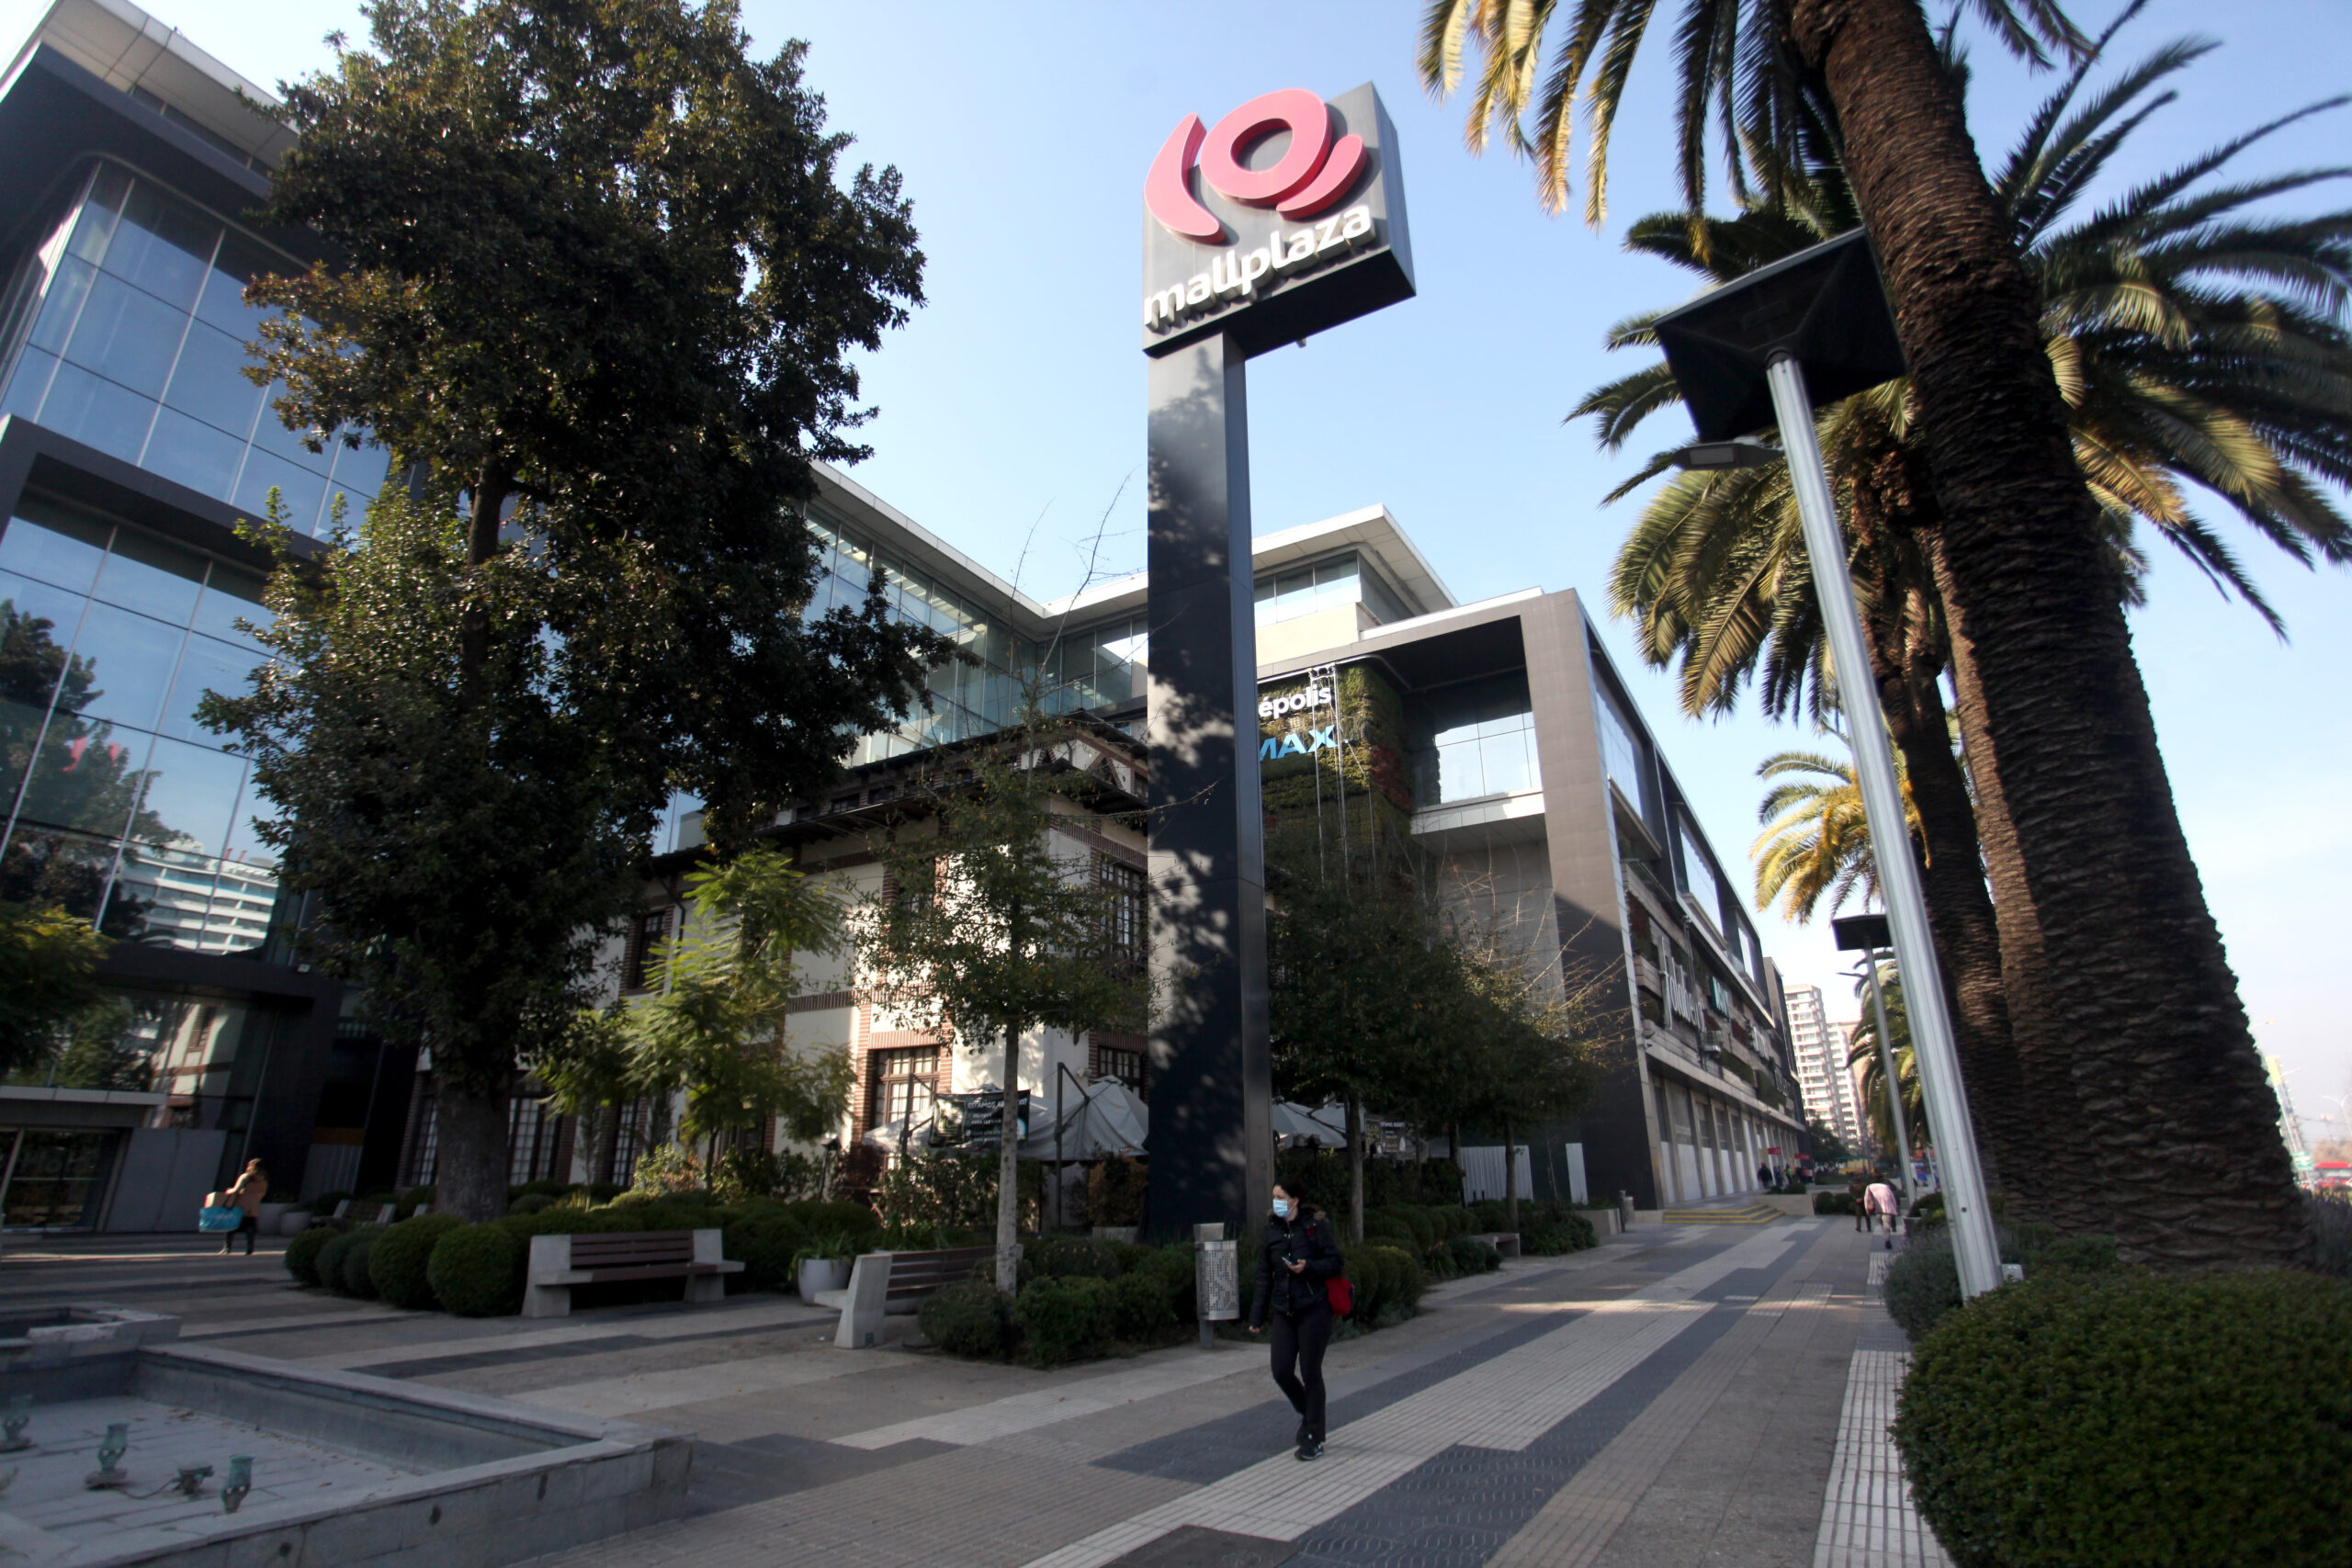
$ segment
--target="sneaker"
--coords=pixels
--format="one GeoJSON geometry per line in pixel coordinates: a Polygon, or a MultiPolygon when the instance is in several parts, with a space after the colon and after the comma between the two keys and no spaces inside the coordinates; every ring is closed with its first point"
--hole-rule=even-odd
{"type": "Polygon", "coordinates": [[[1318,1460],[1324,1455],[1324,1442],[1318,1438],[1310,1438],[1300,1443],[1296,1451],[1296,1459],[1302,1462],[1318,1460]]]}

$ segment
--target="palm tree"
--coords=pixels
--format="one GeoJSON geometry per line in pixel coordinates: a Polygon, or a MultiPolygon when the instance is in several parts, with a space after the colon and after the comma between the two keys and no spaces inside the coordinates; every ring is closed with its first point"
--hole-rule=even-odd
{"type": "MultiPolygon", "coordinates": [[[[2155,90],[2211,46],[2179,42],[2156,51],[2075,108],[2086,69],[2079,69],[2043,104],[2003,168],[1997,188],[2030,241],[2053,360],[2066,367],[2077,452],[2098,491],[2126,593],[2145,566],[2130,539],[2135,520],[2146,523],[2273,623],[2278,620],[2220,539],[2183,500],[2183,479],[2222,498],[2248,525],[2302,561],[2347,559],[2352,535],[2313,482],[2338,477],[2351,358],[2332,322],[2292,298],[2264,298],[2271,280],[2340,270],[2346,219],[2249,220],[2242,210],[2257,197],[2312,186],[2323,173],[2210,190],[2199,183],[2286,120],[2225,144],[2102,213],[2074,220],[2085,185],[2167,96],[2155,90]],[[2242,326],[2253,315],[2273,323],[2258,338],[2242,326]],[[2215,280],[2239,282],[2245,294],[2217,293],[2215,280]]],[[[1891,730],[1911,776],[1925,885],[1974,1111],[1991,1158],[2030,1210],[2088,1176],[2046,1152],[2079,1146],[2054,1131],[2080,1126],[2068,1055],[2051,1048],[2045,1019],[2004,992],[1994,907],[1985,895],[1968,781],[1950,752],[1939,677],[1954,660],[1933,567],[1940,519],[1923,466],[1906,385],[1898,381],[1822,412],[1818,430],[1852,530],[1852,570],[1891,730]]],[[[1644,653],[1657,664],[1680,660],[1684,706],[1695,713],[1727,709],[1752,676],[1767,710],[1783,716],[1833,703],[1811,584],[1783,468],[1679,478],[1657,493],[1620,555],[1611,586],[1618,610],[1637,618],[1644,653]]],[[[1636,226],[1631,243],[1712,277],[1765,263],[1850,223],[1851,205],[1834,164],[1783,179],[1792,199],[1724,221],[1661,214],[1636,226]]],[[[1621,446],[1643,419],[1676,398],[1664,365],[1655,364],[1592,392],[1577,411],[1596,415],[1604,443],[1621,446]]],[[[1620,345],[1652,341],[1645,317],[1613,334],[1620,345]]],[[[1656,457],[1619,495],[1665,465],[1656,457]]]]}
{"type": "MultiPolygon", "coordinates": [[[[1904,1122],[1911,1147],[1916,1151],[1933,1145],[1916,1064],[1900,982],[1889,966],[1882,966],[1879,976],[1888,1020],[1888,1030],[1904,1110],[1904,1122]]],[[[1884,1071],[1884,1060],[1880,1052],[1874,1013],[1865,1003],[1863,1018],[1852,1035],[1847,1061],[1849,1070],[1859,1068],[1858,1092],[1864,1115],[1882,1147],[1891,1153],[1897,1148],[1884,1071]]],[[[1867,996],[1866,983],[1858,988],[1858,995],[1867,996]]]]}
{"type": "MultiPolygon", "coordinates": [[[[1677,112],[1686,208],[1702,209],[1709,138],[1717,137],[1736,190],[1772,190],[1816,132],[1838,151],[1855,208],[1875,240],[1912,373],[1906,397],[1938,513],[1928,553],[1947,631],[1996,908],[2007,998],[2032,1027],[2031,1052],[2067,1058],[2109,1145],[2104,1195],[2131,1255],[2179,1265],[2282,1261],[2306,1247],[2273,1102],[2174,806],[2130,640],[2108,518],[2082,475],[2025,252],[2031,240],[1979,165],[1964,121],[1961,76],[1935,42],[1919,0],[1682,0],[1677,112]],[[2212,1192],[2215,1220],[2194,1230],[2167,1222],[2164,1192],[2212,1192]]],[[[1558,0],[1430,0],[1420,62],[1424,84],[1443,94],[1461,84],[1466,44],[1482,55],[1468,138],[1480,146],[1491,123],[1535,162],[1547,205],[1563,205],[1575,106],[1581,96],[1593,142],[1588,215],[1600,218],[1609,137],[1656,0],[1577,0],[1544,69],[1558,0]]],[[[1973,0],[1972,7],[2012,52],[2041,64],[2045,46],[2079,60],[2091,49],[2055,0],[1973,0]]],[[[2119,267],[2163,266],[2168,247],[2205,231],[2205,220],[2185,211],[2170,232],[2143,246],[2127,228],[2101,238],[2119,267]]],[[[2346,297],[2346,271],[2335,262],[2294,280],[2328,328],[2346,297]]],[[[2277,329],[2267,301],[2246,301],[2239,338],[2249,344],[2277,329]]],[[[2104,156],[2087,145],[2059,160],[2086,180],[2104,156]]],[[[2330,443],[2299,455],[2316,468],[2337,461],[2330,443]]]]}
{"type": "MultiPolygon", "coordinates": [[[[1809,923],[1826,896],[1833,914],[1857,895],[1866,901],[1878,898],[1879,888],[1861,799],[1851,765],[1819,753],[1787,750],[1770,758],[1758,769],[1760,778],[1783,780],[1768,792],[1758,814],[1766,828],[1752,848],[1759,910],[1780,900],[1783,918],[1795,924],[1809,923]]],[[[1918,819],[1898,760],[1898,778],[1915,833],[1918,819]]]]}

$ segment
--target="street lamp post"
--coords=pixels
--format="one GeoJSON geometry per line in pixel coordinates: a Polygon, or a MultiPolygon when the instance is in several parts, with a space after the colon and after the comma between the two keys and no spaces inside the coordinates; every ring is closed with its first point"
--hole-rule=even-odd
{"type": "Polygon", "coordinates": [[[1907,1123],[1879,975],[1880,951],[1888,945],[1888,923],[1883,914],[1837,919],[1832,925],[1841,951],[1864,948],[1864,968],[1859,977],[1867,980],[1875,1021],[1877,1044],[1899,1159],[1898,1179],[1904,1194],[1905,1213],[1917,1198],[1912,1178],[1913,1157],[1907,1136],[1907,1123]]]}
{"type": "Polygon", "coordinates": [[[1900,344],[1866,233],[1857,230],[1744,276],[1657,320],[1655,329],[1702,440],[1679,456],[1690,467],[1747,467],[1767,450],[1736,439],[1770,420],[1778,425],[1835,669],[1894,951],[1907,983],[1907,1012],[1923,1097],[1943,1169],[1946,1202],[1962,1295],[1970,1298],[1999,1286],[2002,1275],[1949,1015],[1883,716],[1863,641],[1846,551],[1814,425],[1815,397],[1828,401],[1859,392],[1904,372],[1900,344]]]}

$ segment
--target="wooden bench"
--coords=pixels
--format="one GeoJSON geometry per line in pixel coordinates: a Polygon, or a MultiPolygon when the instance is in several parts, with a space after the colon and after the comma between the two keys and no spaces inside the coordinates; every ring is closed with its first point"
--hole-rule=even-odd
{"type": "Polygon", "coordinates": [[[1491,1247],[1504,1258],[1516,1258],[1521,1256],[1521,1238],[1520,1233],[1506,1232],[1502,1233],[1482,1233],[1470,1235],[1467,1239],[1491,1247]]]}
{"type": "Polygon", "coordinates": [[[724,1298],[724,1276],[743,1270],[744,1263],[724,1259],[720,1229],[677,1231],[538,1235],[532,1236],[522,1317],[568,1316],[571,1309],[570,1290],[574,1285],[677,1278],[685,1280],[684,1301],[696,1303],[716,1302],[724,1298]]]}
{"type": "Polygon", "coordinates": [[[817,1292],[814,1304],[839,1308],[842,1313],[835,1341],[838,1348],[865,1348],[879,1344],[885,1314],[915,1312],[922,1301],[941,1288],[967,1280],[978,1265],[993,1260],[997,1253],[993,1246],[927,1251],[876,1252],[859,1256],[854,1262],[847,1289],[817,1292]]]}

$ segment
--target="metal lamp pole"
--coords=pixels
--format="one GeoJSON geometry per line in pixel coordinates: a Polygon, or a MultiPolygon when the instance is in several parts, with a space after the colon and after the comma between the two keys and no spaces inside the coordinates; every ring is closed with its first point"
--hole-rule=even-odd
{"type": "Polygon", "coordinates": [[[1947,1209],[1963,1298],[1997,1289],[2002,1274],[1947,1005],[1909,840],[1890,745],[1864,645],[1844,544],[1817,441],[1804,369],[1793,355],[1781,352],[1770,359],[1766,374],[1833,659],[1873,848],[1873,856],[1900,968],[1906,978],[1907,1016],[1930,1130],[1942,1160],[1947,1209]]]}

